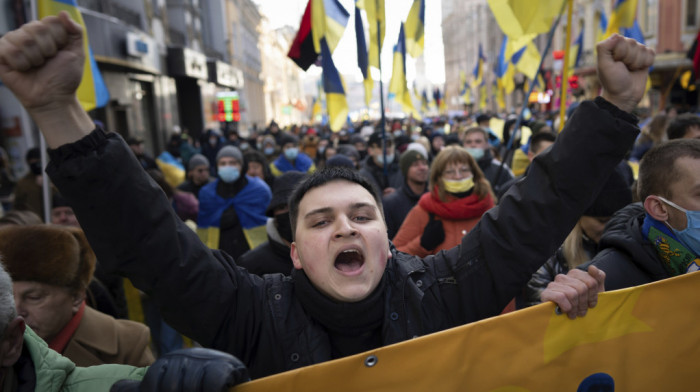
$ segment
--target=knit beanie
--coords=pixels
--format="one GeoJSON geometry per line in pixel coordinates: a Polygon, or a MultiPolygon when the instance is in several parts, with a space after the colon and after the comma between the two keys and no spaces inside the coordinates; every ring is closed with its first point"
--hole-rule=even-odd
{"type": "Polygon", "coordinates": [[[299,138],[295,135],[288,133],[284,133],[280,136],[279,140],[279,144],[282,148],[285,144],[290,144],[290,143],[295,145],[299,144],[299,138]]]}
{"type": "Polygon", "coordinates": [[[89,244],[82,230],[72,227],[49,225],[31,225],[27,226],[10,226],[0,229],[0,252],[3,264],[14,281],[33,281],[68,288],[72,291],[79,291],[87,288],[94,272],[96,261],[96,257],[89,244]]]}
{"type": "Polygon", "coordinates": [[[284,206],[288,204],[288,199],[295,188],[306,176],[306,174],[298,171],[289,171],[274,179],[272,187],[272,197],[270,202],[266,211],[267,216],[272,217],[275,208],[284,206]]]}
{"type": "Polygon", "coordinates": [[[595,200],[583,213],[584,216],[599,217],[611,217],[615,212],[624,207],[632,202],[632,193],[629,185],[624,178],[618,166],[612,173],[595,200]]]}
{"type": "Polygon", "coordinates": [[[216,156],[216,160],[217,164],[220,159],[224,157],[231,157],[237,160],[241,165],[244,163],[243,156],[241,152],[238,148],[234,146],[229,145],[220,149],[216,156]]]}
{"type": "Polygon", "coordinates": [[[416,150],[407,150],[401,155],[399,163],[400,163],[400,168],[404,178],[406,178],[408,171],[413,163],[417,161],[422,160],[427,162],[426,157],[420,152],[416,150]]]}
{"type": "MultiPolygon", "coordinates": [[[[194,154],[190,159],[188,163],[188,170],[193,170],[198,167],[201,166],[206,166],[207,168],[211,165],[210,164],[208,160],[204,155],[200,154],[194,154]]],[[[218,161],[218,157],[217,155],[217,159],[218,161]]]]}

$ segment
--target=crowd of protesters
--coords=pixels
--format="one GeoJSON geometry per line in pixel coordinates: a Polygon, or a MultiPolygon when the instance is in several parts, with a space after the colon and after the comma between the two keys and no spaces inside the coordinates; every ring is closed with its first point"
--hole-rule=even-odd
{"type": "MultiPolygon", "coordinates": [[[[604,90],[601,98],[580,104],[559,134],[543,114],[523,123],[533,132],[526,140],[513,118],[504,118],[503,129],[492,129],[489,114],[426,120],[365,121],[336,133],[321,125],[280,127],[274,120],[261,131],[207,130],[198,137],[176,132],[157,160],[147,154],[140,138],[122,137],[96,126],[72,99],[80,69],[64,53],[77,54],[82,47],[80,32],[65,14],[20,29],[40,42],[50,42],[39,61],[23,63],[15,58],[37,55],[12,47],[13,32],[0,40],[0,76],[18,97],[46,136],[51,162],[43,175],[38,148],[26,152],[27,175],[13,185],[3,160],[0,189],[12,188],[3,200],[5,214],[0,220],[0,290],[8,291],[3,276],[12,277],[14,300],[1,327],[14,332],[14,344],[35,346],[40,340],[79,366],[106,364],[147,366],[160,357],[180,365],[181,347],[200,345],[230,353],[241,360],[208,352],[201,354],[235,374],[245,365],[254,378],[346,356],[551,300],[571,317],[584,316],[601,290],[641,284],[700,269],[697,186],[700,182],[700,118],[691,114],[654,116],[638,135],[637,118],[630,114],[641,98],[654,53],[633,41],[615,35],[598,46],[598,71],[604,90]],[[49,90],[22,88],[53,76],[59,71],[65,81],[49,90]],[[45,223],[41,185],[52,179],[50,221],[45,223]],[[45,111],[41,101],[50,99],[61,111],[45,111]],[[637,179],[626,159],[641,162],[637,179]],[[173,161],[185,169],[179,174],[165,166],[173,161]],[[659,242],[678,251],[670,255],[659,242]]],[[[137,369],[121,368],[120,378],[143,378],[137,369]]],[[[4,365],[17,377],[20,361],[4,365]]],[[[0,310],[11,301],[0,292],[0,310]]],[[[229,385],[247,378],[238,372],[229,385]]]]}

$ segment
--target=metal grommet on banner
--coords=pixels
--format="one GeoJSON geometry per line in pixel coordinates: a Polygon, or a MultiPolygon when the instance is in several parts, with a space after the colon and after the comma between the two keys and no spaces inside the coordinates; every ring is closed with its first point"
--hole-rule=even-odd
{"type": "Polygon", "coordinates": [[[364,363],[366,367],[372,367],[376,365],[378,361],[378,358],[374,355],[370,355],[365,359],[364,363]]]}

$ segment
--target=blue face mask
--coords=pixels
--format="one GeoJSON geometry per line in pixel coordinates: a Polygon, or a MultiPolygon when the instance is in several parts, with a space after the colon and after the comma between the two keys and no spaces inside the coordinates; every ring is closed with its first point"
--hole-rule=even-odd
{"type": "Polygon", "coordinates": [[[240,172],[238,168],[234,166],[218,166],[218,175],[221,180],[227,183],[231,183],[236,181],[240,176],[240,172]]]}
{"type": "Polygon", "coordinates": [[[285,150],[284,153],[285,157],[289,160],[294,160],[297,158],[299,151],[299,149],[295,147],[293,147],[285,150]]]}
{"type": "Polygon", "coordinates": [[[263,151],[265,155],[271,155],[273,154],[275,150],[274,147],[265,147],[263,151]]]}
{"type": "Polygon", "coordinates": [[[467,147],[466,149],[469,154],[477,161],[483,157],[485,153],[484,149],[478,148],[471,148],[467,147]]]}
{"type": "Polygon", "coordinates": [[[700,211],[694,211],[688,210],[660,196],[657,196],[665,203],[685,213],[687,221],[687,225],[686,229],[679,231],[668,225],[680,242],[690,251],[696,256],[700,256],[700,211]]]}

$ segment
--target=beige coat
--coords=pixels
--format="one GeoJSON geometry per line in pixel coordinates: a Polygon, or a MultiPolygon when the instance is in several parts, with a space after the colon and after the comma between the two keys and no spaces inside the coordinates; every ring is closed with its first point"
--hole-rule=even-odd
{"type": "Polygon", "coordinates": [[[141,367],[150,365],[154,361],[154,357],[149,347],[150,333],[149,328],[143,324],[134,321],[117,319],[86,306],[84,314],[78,327],[62,354],[79,366],[84,367],[105,364],[123,364],[141,367]]]}

